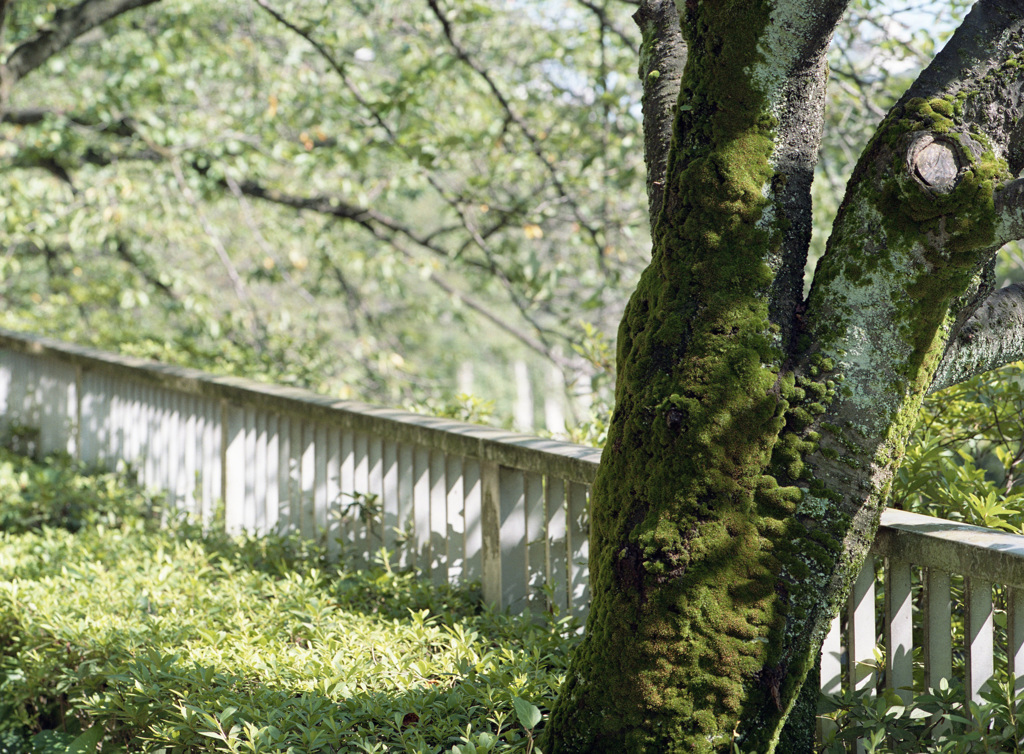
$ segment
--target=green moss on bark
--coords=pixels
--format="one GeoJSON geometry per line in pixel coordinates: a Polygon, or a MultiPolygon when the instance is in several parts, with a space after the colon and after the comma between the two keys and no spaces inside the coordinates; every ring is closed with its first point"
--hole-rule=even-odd
{"type": "Polygon", "coordinates": [[[762,94],[745,85],[769,7],[725,2],[701,5],[688,34],[690,51],[680,99],[689,107],[680,111],[666,181],[666,204],[655,230],[654,256],[629,304],[619,333],[619,368],[616,411],[591,501],[591,580],[594,599],[586,635],[540,745],[547,752],[716,752],[742,740],[745,749],[768,750],[780,732],[783,705],[792,703],[794,677],[801,682],[809,659],[779,654],[788,616],[775,588],[782,569],[806,567],[776,545],[792,535],[788,523],[804,496],[799,486],[778,481],[802,478],[802,457],[816,445],[809,428],[829,390],[812,380],[799,387],[784,374],[765,295],[774,277],[768,261],[777,251],[784,220],[767,213],[775,124],[762,94]]]}

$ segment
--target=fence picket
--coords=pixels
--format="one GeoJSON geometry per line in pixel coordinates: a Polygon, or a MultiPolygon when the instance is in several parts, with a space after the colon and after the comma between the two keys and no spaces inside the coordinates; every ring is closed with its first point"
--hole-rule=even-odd
{"type": "Polygon", "coordinates": [[[464,493],[463,513],[465,530],[464,547],[464,576],[467,581],[483,580],[482,552],[483,546],[482,512],[483,506],[483,491],[481,477],[481,464],[477,459],[467,458],[462,461],[462,473],[464,493]]]}
{"type": "Polygon", "coordinates": [[[569,607],[568,593],[569,573],[568,569],[565,482],[561,477],[549,475],[546,480],[545,491],[546,528],[547,532],[546,547],[548,565],[546,575],[552,596],[553,606],[559,614],[564,614],[569,607]]]}
{"type": "Polygon", "coordinates": [[[399,479],[400,475],[399,456],[399,446],[394,442],[384,440],[382,450],[382,503],[381,507],[382,537],[382,546],[393,554],[396,550],[397,532],[400,531],[400,506],[399,479]]]}
{"type": "Polygon", "coordinates": [[[397,564],[404,569],[415,563],[415,536],[411,528],[415,525],[414,501],[415,471],[414,452],[411,446],[403,443],[399,445],[397,450],[398,480],[397,523],[396,542],[401,540],[401,545],[398,549],[397,564]]]}
{"type": "Polygon", "coordinates": [[[861,691],[874,688],[876,680],[874,653],[876,642],[875,611],[875,587],[874,558],[868,556],[859,574],[848,601],[848,669],[852,690],[861,691]]]}
{"type": "Polygon", "coordinates": [[[480,509],[482,592],[484,601],[504,608],[502,601],[502,573],[500,535],[501,507],[501,489],[498,464],[492,461],[480,462],[481,497],[480,509]]]}
{"type": "Polygon", "coordinates": [[[886,604],[885,638],[886,654],[886,682],[888,687],[894,689],[905,704],[911,702],[913,683],[913,660],[911,568],[910,563],[904,560],[888,558],[886,568],[885,596],[886,604]]]}
{"type": "Polygon", "coordinates": [[[1024,691],[1024,593],[1020,588],[1010,587],[1006,590],[1007,609],[1008,669],[1010,677],[1014,679],[1014,692],[1017,697],[1024,691]]]}
{"type": "Polygon", "coordinates": [[[509,607],[516,611],[521,610],[525,605],[525,599],[527,592],[527,547],[524,479],[523,471],[499,467],[500,507],[499,542],[502,590],[500,603],[502,607],[509,607]]]}
{"type": "Polygon", "coordinates": [[[429,448],[418,446],[413,450],[413,503],[414,543],[413,554],[411,564],[415,564],[426,572],[430,572],[431,562],[430,547],[431,543],[430,538],[430,453],[429,448]]]}
{"type": "Polygon", "coordinates": [[[445,455],[441,451],[437,450],[430,453],[430,510],[429,514],[430,528],[430,558],[429,571],[435,584],[447,583],[449,566],[447,532],[448,534],[448,522],[445,455]]]}
{"type": "Polygon", "coordinates": [[[342,452],[342,435],[336,428],[328,430],[327,443],[327,462],[325,488],[326,498],[326,544],[328,557],[331,561],[335,561],[339,558],[341,549],[341,525],[342,505],[341,492],[342,486],[341,481],[343,457],[342,452]]]}
{"type": "Polygon", "coordinates": [[[966,689],[968,700],[981,702],[981,694],[989,680],[993,677],[994,667],[992,583],[983,580],[969,577],[965,580],[966,634],[966,689]]]}
{"type": "Polygon", "coordinates": [[[952,649],[951,618],[952,606],[949,573],[935,568],[928,568],[925,578],[925,601],[924,640],[925,688],[938,689],[942,678],[952,680],[952,649]]]}
{"type": "Polygon", "coordinates": [[[449,583],[457,583],[462,580],[465,564],[465,552],[466,526],[464,512],[466,498],[463,471],[463,459],[459,456],[448,456],[445,470],[446,488],[445,492],[447,513],[446,533],[447,550],[446,555],[448,565],[446,579],[449,583]]]}
{"type": "Polygon", "coordinates": [[[547,579],[548,568],[545,529],[545,512],[544,479],[541,474],[525,472],[525,536],[527,544],[526,582],[527,604],[533,611],[544,611],[547,605],[543,589],[547,579]]]}
{"type": "Polygon", "coordinates": [[[568,493],[567,540],[569,563],[569,603],[571,612],[581,619],[585,616],[589,603],[589,523],[587,513],[587,488],[582,484],[570,483],[568,493]]]}
{"type": "Polygon", "coordinates": [[[258,490],[256,480],[258,469],[256,465],[257,443],[257,412],[255,408],[245,407],[242,411],[243,452],[242,456],[244,483],[244,492],[241,503],[242,511],[240,517],[242,530],[250,533],[258,531],[259,519],[256,509],[256,504],[258,490]]]}

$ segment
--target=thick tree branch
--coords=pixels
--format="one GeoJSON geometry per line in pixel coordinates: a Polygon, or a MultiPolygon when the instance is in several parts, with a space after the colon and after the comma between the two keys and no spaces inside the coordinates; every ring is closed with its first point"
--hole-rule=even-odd
{"type": "Polygon", "coordinates": [[[995,192],[994,201],[998,219],[997,223],[995,243],[1000,246],[1011,241],[1024,239],[1024,179],[1018,179],[1005,185],[995,192]]]}
{"type": "Polygon", "coordinates": [[[48,25],[33,37],[20,44],[0,67],[0,110],[4,109],[14,85],[26,75],[40,66],[51,57],[65,49],[77,38],[87,32],[128,11],[155,3],[161,0],[85,0],[77,5],[57,11],[48,25]]]}
{"type": "Polygon", "coordinates": [[[930,393],[961,382],[982,373],[1024,358],[1024,284],[1015,284],[994,292],[977,308],[948,347],[944,357],[937,370],[930,387],[930,393]]]}
{"type": "Polygon", "coordinates": [[[678,12],[674,0],[642,0],[640,7],[633,17],[642,32],[642,51],[638,71],[643,87],[643,118],[645,161],[647,168],[647,187],[650,221],[653,232],[663,202],[665,173],[681,79],[687,58],[687,51],[680,27],[678,12]]]}
{"type": "MultiPolygon", "coordinates": [[[[1024,166],[1024,74],[1016,61],[1024,44],[1024,13],[1019,2],[1011,0],[979,0],[943,49],[904,95],[893,111],[898,112],[913,100],[958,102],[952,130],[961,144],[979,156],[984,149],[990,149],[995,157],[1006,161],[1008,169],[1001,172],[1002,181],[1018,173],[1024,166]]],[[[1017,181],[1011,181],[996,190],[993,197],[997,216],[991,245],[980,255],[985,265],[1005,242],[1024,237],[1022,188],[1017,181]]],[[[995,277],[983,276],[977,290],[954,301],[950,310],[957,320],[950,335],[950,343],[958,343],[961,329],[971,320],[975,308],[985,302],[995,289],[995,277]]]]}
{"type": "MultiPolygon", "coordinates": [[[[761,189],[769,203],[763,212],[767,225],[777,218],[785,218],[780,247],[767,261],[774,274],[769,293],[769,318],[779,328],[778,343],[785,350],[789,349],[803,299],[803,279],[812,228],[811,188],[823,130],[823,117],[828,77],[826,55],[835,28],[850,0],[801,0],[776,4],[763,37],[763,58],[752,73],[752,78],[769,102],[769,108],[776,123],[771,162],[774,174],[769,184],[761,189]]],[[[684,83],[680,105],[689,97],[684,83]]]]}
{"type": "Polygon", "coordinates": [[[1008,159],[1012,173],[1019,171],[1021,166],[1013,167],[1021,147],[1013,144],[1024,110],[1024,73],[1015,61],[1024,43],[1024,14],[1018,0],[978,0],[950,40],[903,96],[897,106],[913,99],[953,98],[964,93],[963,113],[957,121],[980,129],[992,144],[997,156],[1008,159]]]}

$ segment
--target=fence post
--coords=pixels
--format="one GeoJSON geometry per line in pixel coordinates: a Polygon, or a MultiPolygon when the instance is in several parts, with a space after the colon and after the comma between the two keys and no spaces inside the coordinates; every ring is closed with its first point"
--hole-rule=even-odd
{"type": "Polygon", "coordinates": [[[481,497],[481,540],[482,592],[484,601],[502,607],[502,592],[500,525],[501,499],[499,464],[491,461],[480,461],[480,471],[482,492],[481,497]]]}
{"type": "Polygon", "coordinates": [[[966,644],[967,666],[966,670],[967,696],[968,701],[981,702],[981,693],[987,683],[993,677],[993,619],[992,584],[979,579],[967,577],[965,583],[966,627],[967,631],[966,644]]]}
{"type": "Polygon", "coordinates": [[[885,588],[886,624],[886,678],[888,687],[894,689],[905,705],[912,700],[913,675],[912,607],[911,600],[911,571],[909,562],[890,557],[887,562],[885,588]]]}
{"type": "Polygon", "coordinates": [[[224,524],[226,531],[232,534],[240,533],[244,523],[245,483],[246,473],[244,411],[239,407],[232,406],[226,401],[222,401],[222,416],[223,434],[221,455],[222,475],[222,485],[221,496],[224,503],[224,524]]]}

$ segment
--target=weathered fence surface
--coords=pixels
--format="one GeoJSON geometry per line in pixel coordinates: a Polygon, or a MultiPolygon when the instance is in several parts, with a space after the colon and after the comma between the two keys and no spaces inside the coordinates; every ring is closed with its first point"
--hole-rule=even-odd
{"type": "MultiPolygon", "coordinates": [[[[46,452],[65,451],[91,465],[126,466],[142,485],[164,491],[170,503],[211,522],[216,505],[223,503],[225,524],[230,531],[293,532],[322,539],[336,553],[367,561],[383,546],[403,565],[418,567],[436,581],[480,581],[485,600],[515,611],[556,609],[584,617],[588,603],[587,494],[601,454],[595,449],[354,402],[335,400],[300,390],[207,374],[0,330],[0,430],[11,440],[46,452]]],[[[1002,662],[1024,690],[1024,537],[889,509],[844,615],[838,617],[823,650],[822,685],[826,691],[872,688],[881,683],[912,694],[914,647],[919,647],[928,687],[952,676],[962,656],[967,690],[973,699],[1002,662]],[[874,651],[884,647],[885,668],[877,667],[874,651]],[[995,630],[997,611],[1005,614],[1005,629],[995,630]],[[876,610],[876,591],[884,596],[884,612],[876,610]]]]}

